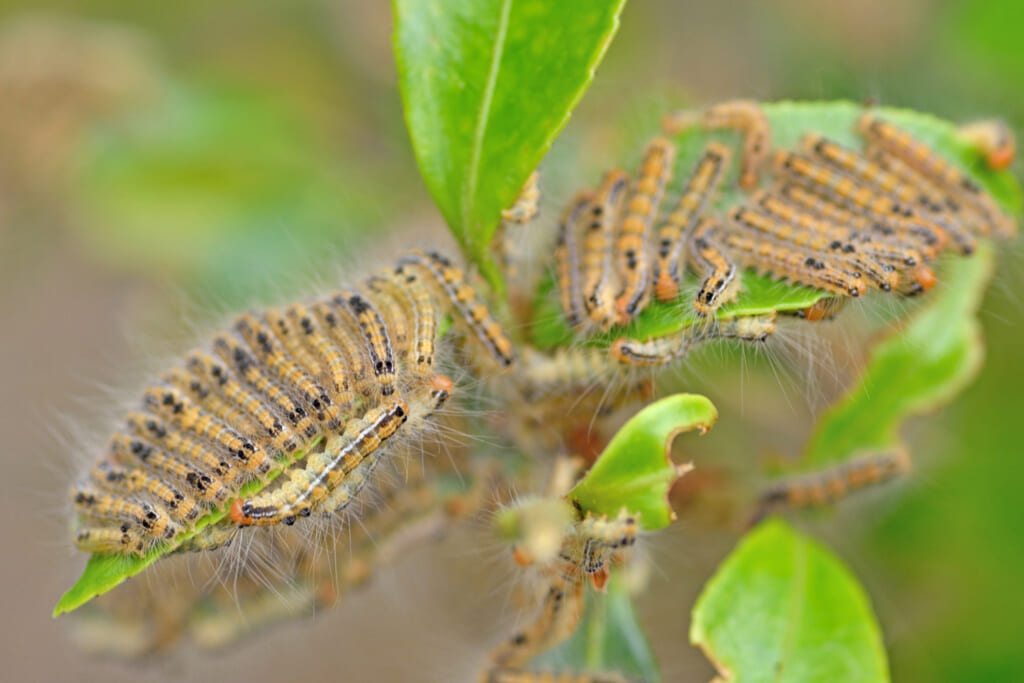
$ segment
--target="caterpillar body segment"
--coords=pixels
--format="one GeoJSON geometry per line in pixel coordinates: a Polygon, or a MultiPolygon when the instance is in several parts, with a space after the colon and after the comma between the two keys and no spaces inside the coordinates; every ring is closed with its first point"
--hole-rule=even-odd
{"type": "MultiPolygon", "coordinates": [[[[180,484],[200,500],[213,504],[226,500],[234,483],[224,478],[226,463],[200,444],[195,445],[201,456],[193,459],[187,455],[181,456],[173,450],[176,445],[172,437],[163,448],[156,445],[164,440],[157,437],[151,442],[141,438],[135,438],[122,434],[116,434],[111,438],[108,448],[109,458],[127,467],[131,466],[180,484]]],[[[143,417],[141,421],[148,425],[155,424],[150,419],[143,417]]],[[[133,420],[129,415],[129,424],[133,420]]]]}
{"type": "Polygon", "coordinates": [[[580,254],[578,242],[579,228],[582,220],[587,217],[594,194],[587,190],[579,193],[566,210],[559,225],[559,235],[555,250],[556,281],[558,285],[559,302],[568,325],[574,329],[580,329],[586,318],[583,289],[580,254]]]}
{"type": "Polygon", "coordinates": [[[571,394],[604,385],[614,377],[614,367],[610,360],[606,349],[590,346],[558,348],[549,356],[526,347],[516,378],[524,395],[531,400],[552,395],[571,394]]]}
{"type": "Polygon", "coordinates": [[[585,228],[581,257],[581,267],[585,308],[591,321],[602,330],[608,330],[615,322],[615,298],[619,285],[613,261],[614,230],[630,179],[624,171],[616,169],[607,174],[591,205],[589,221],[585,228]]]}
{"type": "MultiPolygon", "coordinates": [[[[374,471],[384,455],[384,450],[380,447],[370,453],[331,490],[319,505],[313,508],[323,515],[331,515],[343,510],[355,499],[371,479],[374,471]]],[[[443,376],[436,376],[431,379],[422,396],[409,396],[408,413],[406,429],[413,428],[416,422],[427,418],[446,403],[453,391],[454,385],[450,378],[443,376]]]]}
{"type": "Polygon", "coordinates": [[[720,143],[713,142],[708,144],[695,166],[684,190],[675,208],[666,218],[657,233],[657,253],[654,265],[654,289],[656,298],[661,301],[674,301],[678,298],[682,279],[686,266],[687,243],[697,221],[713,198],[730,157],[729,149],[720,143]]]}
{"type": "Polygon", "coordinates": [[[944,211],[943,205],[918,186],[908,183],[871,159],[817,134],[807,134],[803,140],[804,149],[819,160],[845,174],[874,187],[902,203],[928,213],[940,213],[944,211]]]}
{"type": "Polygon", "coordinates": [[[425,252],[417,251],[399,261],[401,267],[419,267],[442,292],[451,305],[457,321],[465,324],[487,351],[489,356],[502,368],[509,368],[515,361],[515,354],[511,343],[498,323],[491,315],[487,307],[478,299],[473,287],[468,284],[462,271],[456,267],[446,258],[435,252],[425,252]]]}
{"type": "Polygon", "coordinates": [[[771,145],[771,128],[766,116],[758,103],[751,100],[734,100],[710,107],[704,111],[701,120],[705,129],[736,129],[743,133],[743,144],[740,162],[739,185],[746,190],[752,190],[758,185],[760,172],[769,154],[771,145]]]}
{"type": "Polygon", "coordinates": [[[881,166],[904,179],[908,183],[921,187],[922,191],[941,198],[942,212],[931,213],[949,234],[950,240],[962,254],[970,254],[976,246],[976,236],[992,236],[1000,229],[998,225],[1001,219],[994,215],[1000,212],[994,205],[981,209],[957,191],[943,188],[902,159],[887,152],[882,148],[869,148],[869,155],[881,166]]]}
{"type": "Polygon", "coordinates": [[[690,254],[698,273],[704,278],[693,303],[696,313],[703,317],[711,317],[721,305],[735,298],[741,287],[738,268],[727,252],[722,247],[718,220],[706,216],[698,222],[690,237],[690,254]]]}
{"type": "Polygon", "coordinates": [[[627,325],[637,313],[645,307],[650,295],[651,274],[652,266],[648,250],[652,223],[655,219],[666,187],[671,178],[675,152],[675,145],[662,138],[657,138],[648,144],[641,167],[625,206],[625,216],[619,228],[619,234],[615,244],[615,255],[623,285],[615,304],[618,325],[627,325]]]}
{"type": "Polygon", "coordinates": [[[130,523],[123,523],[119,526],[93,525],[85,523],[79,526],[75,532],[74,541],[77,547],[84,552],[109,554],[114,553],[142,557],[153,544],[153,540],[143,534],[130,523]]]}
{"type": "Polygon", "coordinates": [[[502,221],[525,225],[531,222],[539,212],[540,194],[540,174],[536,170],[531,173],[511,208],[501,211],[502,221]]]}
{"type": "Polygon", "coordinates": [[[886,168],[895,160],[879,157],[881,164],[817,135],[805,136],[804,147],[819,159],[845,173],[876,188],[881,192],[894,198],[902,204],[913,207],[914,211],[938,223],[950,236],[963,254],[971,254],[976,247],[976,242],[960,223],[959,217],[953,213],[948,213],[949,204],[943,202],[933,193],[926,190],[922,183],[916,182],[906,174],[893,173],[886,168]]]}
{"type": "Polygon", "coordinates": [[[306,414],[310,415],[319,424],[321,429],[329,431],[339,428],[341,422],[339,409],[333,403],[325,388],[315,379],[305,372],[291,355],[287,353],[271,330],[255,315],[250,313],[239,316],[234,325],[234,329],[245,342],[253,356],[261,366],[270,371],[272,379],[280,386],[292,388],[290,392],[302,405],[306,414]]]}
{"type": "Polygon", "coordinates": [[[803,319],[809,322],[818,322],[827,320],[831,320],[842,310],[848,298],[839,296],[830,296],[821,299],[807,308],[800,309],[786,314],[795,316],[803,319]]]}
{"type": "Polygon", "coordinates": [[[192,401],[224,423],[233,425],[242,433],[249,436],[260,434],[259,426],[251,416],[216,391],[212,384],[208,384],[187,370],[179,368],[175,368],[162,374],[161,381],[176,388],[186,394],[192,401]]]}

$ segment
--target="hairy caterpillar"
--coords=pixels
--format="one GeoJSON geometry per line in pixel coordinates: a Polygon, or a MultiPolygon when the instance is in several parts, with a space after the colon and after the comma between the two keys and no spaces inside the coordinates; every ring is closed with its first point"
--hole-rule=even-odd
{"type": "Polygon", "coordinates": [[[741,286],[736,265],[719,245],[719,224],[716,219],[709,217],[700,221],[692,232],[690,243],[690,254],[704,279],[694,299],[693,306],[699,316],[711,316],[723,304],[735,298],[741,286]]]}
{"type": "Polygon", "coordinates": [[[626,214],[621,225],[615,247],[616,259],[623,283],[616,302],[617,324],[622,325],[628,324],[638,311],[645,307],[650,295],[651,267],[647,246],[650,238],[651,225],[657,214],[665,187],[670,180],[675,152],[675,148],[669,141],[658,138],[649,144],[631,194],[626,203],[626,214]]]}
{"type": "Polygon", "coordinates": [[[234,498],[229,519],[237,525],[290,523],[326,504],[331,512],[352,500],[375,465],[383,443],[407,423],[412,429],[450,396],[452,381],[425,371],[433,365],[439,313],[453,314],[502,368],[514,362],[510,343],[456,267],[439,255],[416,252],[403,259],[397,270],[369,281],[370,298],[351,292],[265,314],[243,313],[230,331],[215,335],[212,346],[221,361],[200,350],[188,354],[183,367],[164,373],[164,383],[144,391],[143,412],[130,413],[127,424],[134,436],[115,434],[105,460],[89,481],[72,488],[72,499],[82,519],[77,542],[88,551],[140,554],[190,528],[198,515],[231,496],[249,479],[266,475],[273,463],[309,447],[322,437],[321,449],[309,452],[286,472],[282,482],[249,499],[234,498]],[[382,300],[382,292],[396,295],[378,309],[370,299],[382,300]],[[420,280],[432,281],[436,291],[431,293],[420,280]],[[406,301],[398,301],[398,289],[405,293],[406,301]]]}
{"type": "Polygon", "coordinates": [[[718,143],[709,143],[694,167],[674,211],[670,213],[657,233],[657,257],[654,270],[654,288],[656,298],[661,301],[674,301],[679,295],[679,290],[685,266],[685,258],[689,236],[708,203],[713,197],[729,159],[729,149],[718,143]]]}
{"type": "Polygon", "coordinates": [[[766,489],[761,495],[761,507],[765,510],[780,506],[801,507],[818,507],[835,502],[852,492],[868,486],[882,483],[907,473],[911,465],[909,455],[904,449],[890,452],[862,456],[850,460],[823,471],[782,480],[766,489]]]}

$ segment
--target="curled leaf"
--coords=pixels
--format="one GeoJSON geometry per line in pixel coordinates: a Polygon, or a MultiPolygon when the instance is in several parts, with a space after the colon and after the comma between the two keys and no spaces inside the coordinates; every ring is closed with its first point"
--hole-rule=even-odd
{"type": "Polygon", "coordinates": [[[588,472],[566,496],[583,511],[613,516],[624,508],[639,516],[641,528],[655,530],[667,526],[674,517],[667,496],[669,488],[690,467],[674,465],[668,457],[672,442],[679,433],[697,429],[703,434],[717,421],[717,410],[706,397],[690,394],[678,394],[660,400],[646,407],[631,419],[619,430],[588,472]]]}

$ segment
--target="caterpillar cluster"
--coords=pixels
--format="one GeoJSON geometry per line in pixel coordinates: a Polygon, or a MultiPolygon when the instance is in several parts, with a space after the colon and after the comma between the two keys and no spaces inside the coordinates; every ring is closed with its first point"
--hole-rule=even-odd
{"type": "MultiPolygon", "coordinates": [[[[864,154],[815,134],[806,135],[799,151],[775,151],[773,186],[718,214],[712,210],[731,152],[719,142],[709,142],[692,168],[675,204],[661,217],[661,199],[669,193],[674,146],[662,137],[650,142],[634,180],[618,168],[607,173],[598,191],[581,191],[563,214],[555,257],[559,302],[568,325],[581,332],[627,325],[653,300],[673,302],[679,298],[687,265],[703,280],[692,305],[697,315],[709,319],[740,292],[739,268],[744,267],[828,292],[837,297],[860,297],[871,289],[911,296],[927,291],[936,281],[929,263],[948,246],[970,255],[979,236],[1012,238],[1017,227],[988,194],[953,165],[905,131],[868,111],[860,119],[856,128],[868,143],[864,154]]],[[[769,152],[770,130],[767,119],[754,102],[740,101],[715,106],[700,114],[678,114],[668,119],[664,128],[673,133],[697,124],[709,130],[732,126],[745,134],[738,183],[743,189],[754,190],[769,152]]],[[[624,353],[622,344],[612,348],[617,361],[652,365],[651,355],[624,353]]],[[[678,359],[685,343],[661,344],[660,363],[678,359]]]]}
{"type": "Polygon", "coordinates": [[[238,316],[231,329],[215,335],[209,348],[189,352],[182,366],[164,373],[160,382],[146,389],[139,410],[128,414],[123,428],[110,439],[106,454],[70,492],[79,519],[74,541],[84,551],[141,555],[194,529],[198,519],[218,506],[230,505],[226,522],[208,527],[188,542],[196,548],[214,547],[230,535],[231,525],[291,524],[314,513],[331,514],[345,508],[356,498],[396,435],[415,433],[448,398],[454,385],[434,367],[441,317],[450,315],[500,369],[514,363],[512,346],[457,267],[436,253],[414,252],[400,261],[397,267],[368,279],[364,292],[339,292],[321,300],[238,316]],[[286,468],[278,480],[251,497],[239,495],[243,486],[254,479],[266,479],[275,467],[286,468]]]}
{"type": "MultiPolygon", "coordinates": [[[[677,146],[665,137],[648,143],[635,178],[618,168],[607,173],[597,189],[579,191],[559,218],[553,267],[560,313],[578,336],[593,339],[548,353],[513,342],[458,268],[435,252],[414,252],[352,291],[244,315],[145,390],[138,409],[128,414],[97,464],[70,491],[77,518],[75,542],[83,551],[141,556],[163,545],[182,551],[210,550],[229,543],[245,527],[293,524],[312,515],[332,515],[365,498],[364,488],[381,480],[380,464],[406,457],[401,443],[428,430],[455,388],[437,362],[448,323],[466,340],[467,356],[485,374],[503,373],[500,394],[509,396],[502,428],[522,452],[543,457],[551,448],[531,446],[519,412],[538,411],[547,429],[566,441],[573,420],[592,408],[579,399],[592,384],[605,387],[624,377],[638,395],[643,387],[627,370],[678,363],[697,345],[723,339],[762,342],[776,331],[777,313],[727,317],[718,309],[741,293],[743,267],[822,290],[832,295],[797,313],[810,322],[832,317],[847,300],[873,289],[912,297],[933,287],[936,277],[928,264],[949,247],[967,255],[978,237],[1012,237],[1017,227],[974,182],[911,135],[869,112],[857,124],[867,146],[861,153],[817,135],[807,135],[798,150],[772,150],[769,121],[757,104],[740,100],[669,119],[666,131],[694,125],[707,129],[738,128],[744,136],[739,155],[721,142],[710,142],[691,163],[677,193],[673,188],[677,146]],[[688,269],[698,276],[697,294],[678,309],[681,323],[689,305],[700,320],[653,339],[614,336],[655,303],[679,304],[689,290],[688,269]],[[717,200],[735,156],[744,200],[727,208],[717,200]],[[200,521],[215,510],[226,513],[221,521],[195,532],[200,521]],[[564,416],[547,399],[556,395],[572,401],[564,416]],[[757,189],[773,158],[769,189],[757,189]]],[[[246,613],[242,621],[228,619],[217,628],[222,641],[248,627],[289,616],[277,594],[282,582],[302,590],[302,605],[327,605],[337,598],[338,583],[355,585],[379,556],[372,530],[386,537],[402,524],[436,514],[441,506],[433,473],[385,492],[395,515],[369,512],[359,518],[367,531],[345,556],[310,552],[301,540],[282,538],[283,581],[257,578],[217,593],[196,595],[195,612],[210,599],[222,599],[246,613]],[[333,572],[338,566],[351,573],[340,583],[333,572]]],[[[636,519],[625,512],[611,519],[580,513],[559,543],[557,556],[539,564],[547,584],[539,619],[493,652],[486,681],[544,680],[524,674],[529,658],[570,635],[580,620],[586,583],[602,588],[610,565],[623,561],[637,534],[636,519]]],[[[783,482],[765,493],[765,506],[820,504],[906,470],[905,457],[856,460],[824,475],[783,482]]],[[[497,248],[507,275],[522,261],[517,232],[537,215],[539,192],[535,173],[514,206],[504,212],[497,248]]],[[[990,134],[990,156],[1005,155],[1006,141],[990,134]]],[[[180,634],[193,611],[163,631],[180,634]]]]}

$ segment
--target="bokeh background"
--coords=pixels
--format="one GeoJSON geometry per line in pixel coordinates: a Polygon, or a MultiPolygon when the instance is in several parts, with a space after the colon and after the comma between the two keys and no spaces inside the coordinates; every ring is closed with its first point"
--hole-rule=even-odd
{"type": "MultiPolygon", "coordinates": [[[[174,350],[218,312],[319,287],[371,253],[394,253],[398,244],[448,242],[417,172],[403,124],[390,49],[390,3],[355,0],[141,3],[123,0],[7,1],[0,8],[0,457],[4,550],[0,650],[4,680],[261,680],[333,677],[348,680],[469,680],[507,624],[501,579],[484,576],[496,564],[468,533],[404,556],[338,610],[264,633],[225,653],[180,653],[143,666],[87,659],[73,649],[64,623],[48,617],[54,601],[79,572],[84,559],[69,549],[63,495],[75,462],[91,459],[90,422],[142,368],[174,350]]],[[[594,178],[594,159],[608,160],[620,120],[664,91],[700,104],[731,97],[869,100],[930,111],[955,121],[996,114],[1024,130],[1024,7],[1019,0],[860,0],[856,3],[644,0],[626,7],[621,30],[548,166],[594,178]]],[[[907,428],[917,467],[913,480],[800,522],[840,554],[865,584],[881,620],[896,681],[1024,681],[1024,563],[1022,354],[1024,270],[1011,246],[982,310],[989,360],[979,378],[952,406],[907,428]]],[[[835,391],[824,381],[806,398],[797,377],[776,379],[776,368],[754,362],[742,388],[725,377],[705,387],[724,414],[706,447],[726,454],[707,465],[703,486],[761,468],[765,453],[796,452],[813,418],[835,391]]],[[[700,587],[741,531],[684,509],[682,521],[650,543],[652,587],[637,603],[668,680],[708,680],[713,670],[687,641],[688,613],[700,587]]],[[[545,203],[548,218],[573,188],[561,178],[545,203]]]]}

